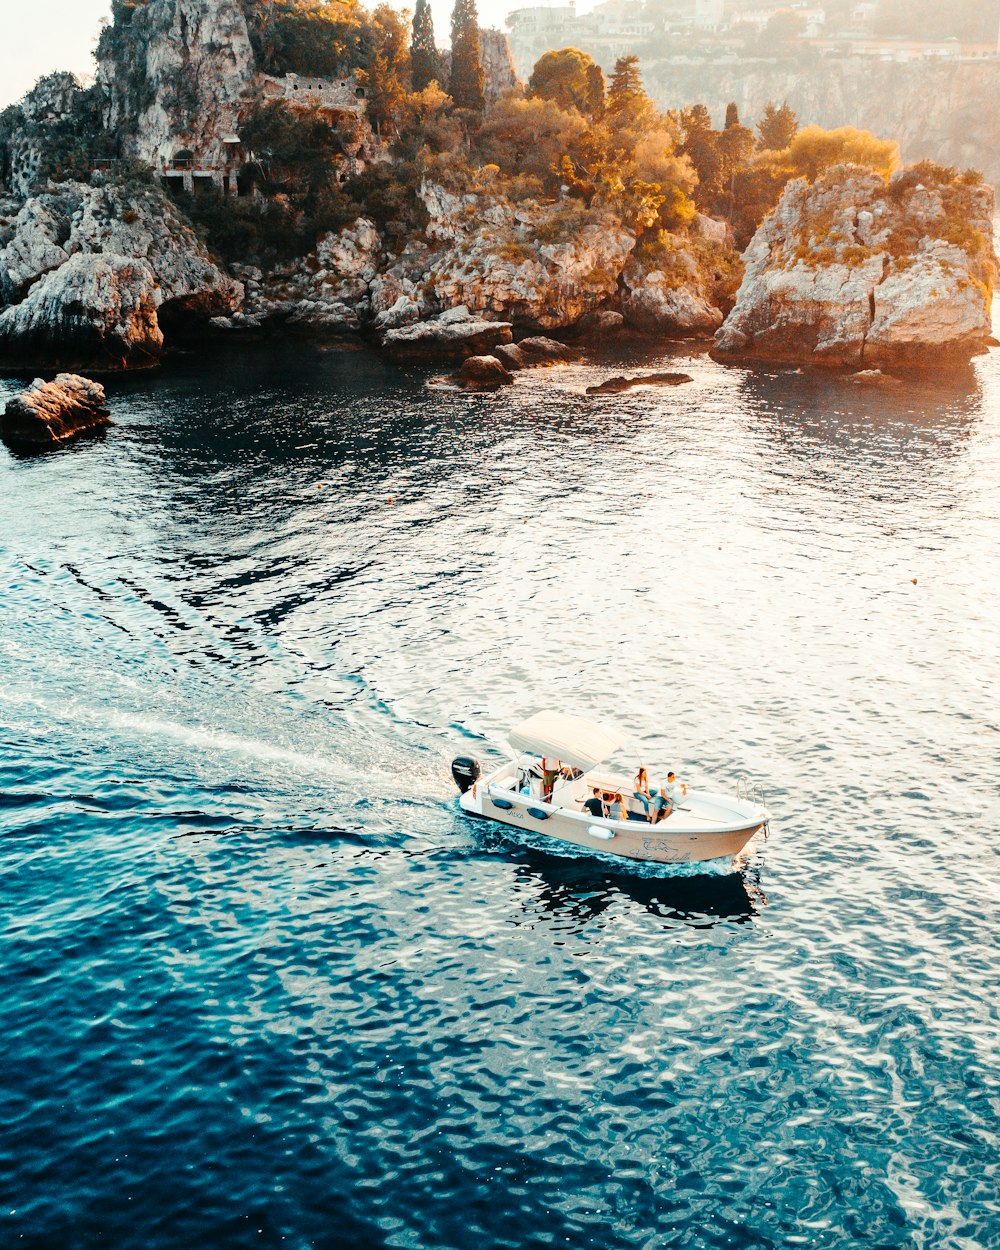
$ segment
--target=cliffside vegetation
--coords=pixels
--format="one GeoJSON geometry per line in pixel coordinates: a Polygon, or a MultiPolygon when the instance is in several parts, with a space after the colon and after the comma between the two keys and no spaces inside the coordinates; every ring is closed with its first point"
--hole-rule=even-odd
{"type": "MultiPolygon", "coordinates": [[[[248,175],[262,195],[254,200],[209,194],[185,198],[184,207],[220,256],[268,264],[308,252],[317,238],[361,214],[371,217],[394,249],[421,234],[425,219],[419,188],[430,178],[458,194],[488,186],[494,198],[565,204],[553,219],[584,223],[588,214],[613,215],[649,249],[669,257],[668,235],[689,233],[698,213],[724,220],[741,249],[793,178],[813,179],[844,162],[864,166],[887,178],[900,165],[897,145],[854,128],[802,128],[787,104],[769,103],[751,129],[731,103],[720,129],[702,104],[671,111],[658,110],[644,88],[638,57],[620,56],[608,80],[589,54],[570,47],[542,55],[525,86],[487,103],[475,0],[456,0],[449,71],[436,49],[429,5],[421,0],[412,24],[386,3],[367,11],[355,0],[235,0],[232,9],[246,18],[257,69],[275,77],[291,73],[327,79],[353,75],[367,96],[365,118],[312,103],[265,100],[259,91],[248,94],[239,122],[248,175]]],[[[95,159],[115,153],[117,140],[100,125],[101,99],[97,89],[75,94],[71,108],[45,118],[44,158],[38,178],[81,177],[95,159]]],[[[142,52],[154,0],[113,0],[113,20],[100,39],[133,117],[151,105],[142,52]]],[[[171,83],[166,109],[183,124],[189,110],[203,109],[196,56],[171,83]]],[[[8,181],[30,125],[23,110],[8,110],[0,120],[0,170],[8,181]]]]}

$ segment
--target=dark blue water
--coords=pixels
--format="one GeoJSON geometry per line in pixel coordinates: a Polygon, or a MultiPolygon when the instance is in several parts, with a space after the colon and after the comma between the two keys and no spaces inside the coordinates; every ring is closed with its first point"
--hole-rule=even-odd
{"type": "Polygon", "coordinates": [[[834,378],[725,370],[682,350],[643,364],[688,369],[693,386],[592,400],[582,393],[620,361],[531,374],[497,397],[434,392],[371,355],[256,348],[117,386],[109,435],[33,461],[0,451],[0,906],[2,910],[0,1244],[13,1247],[415,1247],[905,1247],[964,1250],[1000,1245],[997,902],[1000,519],[1000,367],[990,359],[944,382],[871,392],[834,378]],[[649,742],[647,762],[728,790],[742,770],[764,780],[776,817],[743,862],[676,872],[552,855],[458,816],[447,764],[459,752],[491,759],[506,728],[543,704],[618,719],[649,742]]]}

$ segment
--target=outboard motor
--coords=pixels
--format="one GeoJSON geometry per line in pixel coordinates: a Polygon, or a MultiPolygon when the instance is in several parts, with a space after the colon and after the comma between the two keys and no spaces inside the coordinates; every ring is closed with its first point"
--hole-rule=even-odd
{"type": "Polygon", "coordinates": [[[461,793],[465,794],[477,782],[481,775],[481,766],[479,761],[472,757],[459,757],[454,759],[451,766],[453,778],[461,793]]]}

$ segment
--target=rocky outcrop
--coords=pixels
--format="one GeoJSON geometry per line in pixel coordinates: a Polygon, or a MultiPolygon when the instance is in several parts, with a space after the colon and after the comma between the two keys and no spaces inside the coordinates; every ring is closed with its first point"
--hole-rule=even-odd
{"type": "Polygon", "coordinates": [[[577,201],[561,201],[554,205],[529,201],[514,203],[486,192],[457,195],[436,184],[427,183],[420,192],[428,213],[427,237],[439,245],[439,251],[426,268],[424,279],[433,291],[432,300],[440,307],[464,305],[485,316],[507,319],[526,331],[569,327],[617,295],[618,279],[636,239],[614,215],[586,209],[577,201]]]}
{"type": "Polygon", "coordinates": [[[481,59],[484,75],[484,94],[488,103],[494,102],[502,96],[519,88],[520,84],[513,58],[508,36],[503,32],[494,28],[479,28],[481,59]]]}
{"type": "Polygon", "coordinates": [[[239,313],[230,319],[216,321],[217,328],[242,328],[276,324],[337,335],[358,332],[371,316],[372,289],[382,263],[382,240],[374,224],[366,218],[359,218],[341,231],[329,233],[320,240],[314,253],[304,259],[265,273],[258,268],[247,267],[238,271],[246,289],[246,300],[239,313]]]}
{"type": "Polygon", "coordinates": [[[93,141],[93,133],[99,124],[98,93],[93,90],[84,90],[74,75],[60,71],[42,78],[20,103],[5,111],[0,121],[0,185],[19,197],[27,196],[66,164],[80,163],[80,148],[93,141]]]}
{"type": "Polygon", "coordinates": [[[745,255],[746,271],[734,308],[716,338],[714,353],[718,359],[758,359],[873,368],[906,364],[933,365],[966,358],[984,347],[990,335],[990,309],[996,262],[991,243],[995,195],[991,188],[962,181],[925,186],[913,172],[897,173],[887,186],[879,176],[855,166],[830,171],[814,184],[799,180],[789,186],[778,206],[758,230],[745,255]]]}
{"type": "Polygon", "coordinates": [[[225,138],[237,132],[238,116],[248,90],[256,80],[257,70],[246,17],[240,0],[149,0],[142,4],[122,5],[113,26],[104,29],[98,48],[98,84],[107,97],[107,128],[121,137],[126,153],[153,165],[172,158],[181,150],[192,151],[208,163],[225,159],[225,138]]]}
{"type": "Polygon", "coordinates": [[[491,321],[472,315],[467,307],[459,306],[430,320],[390,330],[384,337],[383,346],[388,354],[397,360],[418,361],[445,359],[461,360],[473,356],[490,355],[496,347],[512,341],[512,328],[509,322],[491,321]]]}
{"type": "Polygon", "coordinates": [[[0,314],[0,358],[13,364],[101,371],[147,367],[159,361],[165,325],[174,334],[237,310],[244,290],[212,262],[198,239],[163,195],[151,188],[98,187],[69,182],[26,201],[15,219],[12,232],[0,253],[0,297],[6,306],[0,314]]]}
{"type": "Polygon", "coordinates": [[[0,425],[0,438],[13,448],[42,449],[56,447],[82,434],[94,432],[110,424],[104,387],[81,376],[63,373],[49,383],[36,378],[30,389],[7,403],[0,425]]]}

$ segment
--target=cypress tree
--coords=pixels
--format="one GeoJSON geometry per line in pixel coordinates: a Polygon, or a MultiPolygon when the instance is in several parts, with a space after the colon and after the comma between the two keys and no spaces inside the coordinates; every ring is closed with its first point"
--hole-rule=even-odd
{"type": "Polygon", "coordinates": [[[451,28],[452,59],[449,92],[456,108],[482,113],[485,107],[484,85],[485,79],[482,67],[478,20],[475,0],[456,0],[452,15],[451,28]]]}
{"type": "Polygon", "coordinates": [[[429,0],[417,0],[412,24],[411,57],[411,74],[413,91],[422,91],[433,81],[440,81],[441,77],[440,59],[436,48],[432,14],[429,0]]]}
{"type": "Polygon", "coordinates": [[[740,125],[740,119],[738,107],[736,102],[730,102],[727,106],[725,122],[725,129],[729,130],[740,125]]]}

